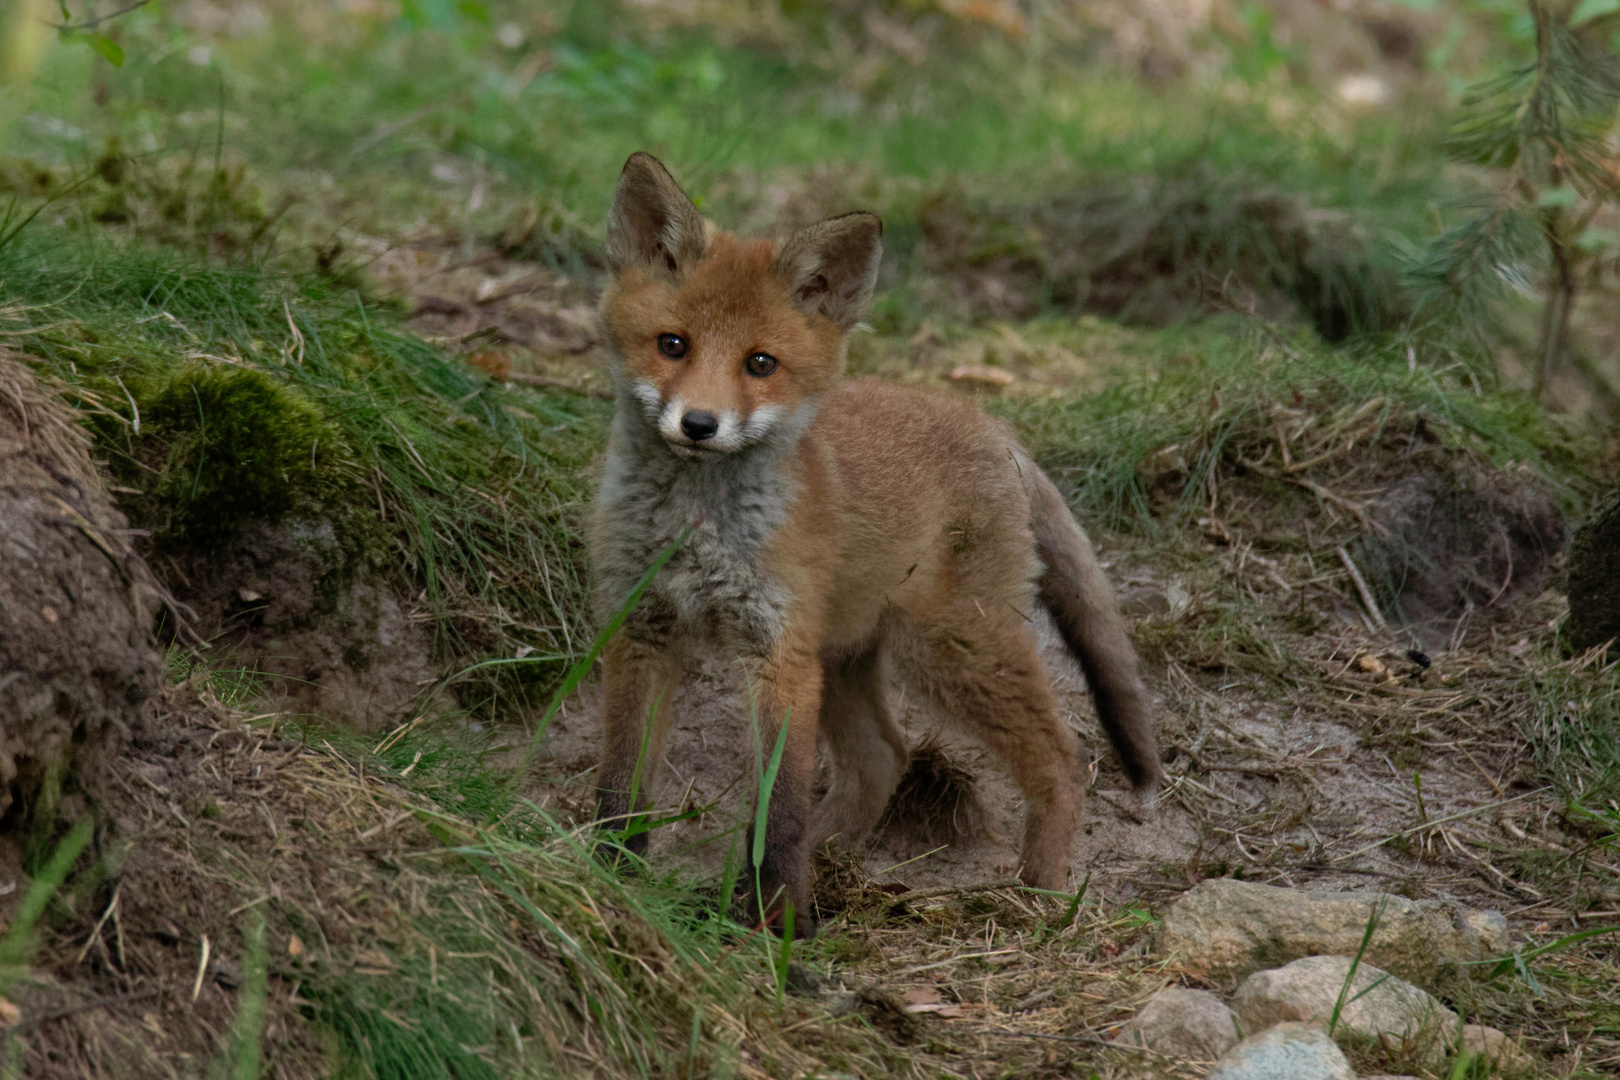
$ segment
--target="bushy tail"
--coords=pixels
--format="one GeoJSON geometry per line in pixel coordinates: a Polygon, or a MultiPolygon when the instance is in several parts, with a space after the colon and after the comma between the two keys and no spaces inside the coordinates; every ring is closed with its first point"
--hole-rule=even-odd
{"type": "Polygon", "coordinates": [[[1040,598],[1087,677],[1102,725],[1137,793],[1150,799],[1163,777],[1150,700],[1137,672],[1137,657],[1112,592],[1089,539],[1048,477],[1026,460],[1021,467],[1031,496],[1032,524],[1044,570],[1039,582],[1040,598]]]}

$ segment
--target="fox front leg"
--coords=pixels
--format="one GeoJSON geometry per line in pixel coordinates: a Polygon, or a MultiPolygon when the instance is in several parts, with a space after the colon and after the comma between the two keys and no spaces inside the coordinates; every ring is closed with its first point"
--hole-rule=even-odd
{"type": "MultiPolygon", "coordinates": [[[[609,644],[605,654],[604,705],[604,747],[598,773],[598,821],[611,830],[626,830],[635,823],[637,815],[652,802],[649,796],[664,756],[664,741],[668,726],[668,698],[679,678],[679,664],[665,650],[620,637],[609,644]]],[[[632,853],[643,854],[649,839],[646,831],[629,835],[624,844],[632,853]]]]}
{"type": "Polygon", "coordinates": [[[753,825],[748,831],[749,878],[745,906],[746,920],[782,927],[789,905],[794,911],[794,932],[801,937],[813,933],[814,919],[810,896],[810,836],[813,807],[812,792],[822,677],[821,658],[808,649],[781,649],[757,669],[757,677],[751,680],[762,755],[760,800],[767,800],[763,843],[757,844],[753,825]],[[771,758],[779,740],[783,749],[773,778],[770,774],[771,758]]]}

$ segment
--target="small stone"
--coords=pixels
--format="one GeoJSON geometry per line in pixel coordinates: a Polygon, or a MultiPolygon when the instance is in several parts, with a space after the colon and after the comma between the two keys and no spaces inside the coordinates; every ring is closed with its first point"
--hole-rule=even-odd
{"type": "Polygon", "coordinates": [[[1300,1023],[1284,1023],[1236,1044],[1219,1059],[1207,1080],[1355,1080],[1355,1075],[1339,1047],[1317,1026],[1300,1023]]]}
{"type": "Polygon", "coordinates": [[[1355,955],[1360,948],[1370,914],[1382,905],[1377,928],[1364,959],[1418,984],[1431,982],[1444,965],[1483,959],[1506,952],[1506,923],[1498,913],[1474,911],[1435,901],[1417,902],[1391,895],[1296,890],[1222,878],[1206,880],[1182,895],[1164,914],[1156,937],[1160,952],[1175,955],[1183,970],[1207,979],[1241,978],[1253,972],[1312,955],[1355,955]]]}
{"type": "Polygon", "coordinates": [[[1508,949],[1508,927],[1506,919],[1502,914],[1494,911],[1475,909],[1460,909],[1454,919],[1454,925],[1466,944],[1477,943],[1477,951],[1483,956],[1506,953],[1508,949]]]}
{"type": "Polygon", "coordinates": [[[1213,994],[1206,991],[1171,986],[1154,994],[1123,1028],[1118,1037],[1119,1041],[1145,1047],[1172,1058],[1197,1061],[1213,1061],[1239,1041],[1241,1036],[1236,1014],[1213,994]]]}
{"type": "Polygon", "coordinates": [[[793,960],[786,969],[785,988],[788,993],[802,997],[816,997],[825,990],[825,980],[814,970],[793,960]]]}
{"type": "Polygon", "coordinates": [[[829,1016],[836,1018],[855,1013],[859,1006],[859,1000],[856,994],[849,992],[841,992],[826,996],[824,1000],[829,1016]]]}
{"type": "Polygon", "coordinates": [[[1370,964],[1360,963],[1351,979],[1352,959],[1335,956],[1318,956],[1298,960],[1278,969],[1254,973],[1240,986],[1234,999],[1235,1010],[1247,1030],[1259,1031],[1281,1022],[1306,1022],[1325,1028],[1332,1022],[1335,1007],[1340,1009],[1334,1033],[1365,1041],[1386,1041],[1428,1049],[1435,1057],[1444,1056],[1447,1041],[1457,1031],[1458,1017],[1430,994],[1370,964]]]}
{"type": "Polygon", "coordinates": [[[1516,1071],[1529,1065],[1529,1057],[1510,1036],[1496,1028],[1483,1025],[1468,1024],[1464,1026],[1462,1034],[1462,1048],[1478,1055],[1493,1066],[1493,1072],[1497,1069],[1516,1071]]]}

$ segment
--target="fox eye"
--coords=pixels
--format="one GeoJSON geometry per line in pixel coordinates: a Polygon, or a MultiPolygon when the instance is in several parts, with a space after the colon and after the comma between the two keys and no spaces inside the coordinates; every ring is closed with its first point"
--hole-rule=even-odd
{"type": "Polygon", "coordinates": [[[778,362],[773,356],[760,352],[749,355],[745,362],[745,368],[750,375],[762,378],[770,375],[778,368],[778,362]]]}
{"type": "Polygon", "coordinates": [[[657,346],[661,354],[672,359],[679,359],[685,357],[689,350],[689,342],[685,336],[671,333],[664,333],[657,336],[657,346]]]}

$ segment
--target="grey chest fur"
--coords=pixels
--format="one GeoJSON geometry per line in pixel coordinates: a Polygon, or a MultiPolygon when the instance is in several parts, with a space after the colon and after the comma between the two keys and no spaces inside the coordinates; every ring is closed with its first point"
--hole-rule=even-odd
{"type": "Polygon", "coordinates": [[[760,566],[765,545],[785,521],[794,493],[776,449],[763,445],[719,460],[694,462],[677,458],[662,446],[641,446],[617,432],[608,454],[598,503],[599,521],[597,570],[603,603],[615,607],[672,541],[696,522],[692,535],[656,577],[638,610],[627,623],[628,632],[651,631],[655,623],[674,621],[662,630],[679,646],[701,638],[763,655],[778,636],[792,595],[760,566]]]}

